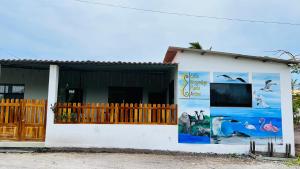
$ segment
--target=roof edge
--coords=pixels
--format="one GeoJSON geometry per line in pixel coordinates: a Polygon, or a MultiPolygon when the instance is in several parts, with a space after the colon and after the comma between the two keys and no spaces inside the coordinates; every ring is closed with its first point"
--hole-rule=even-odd
{"type": "Polygon", "coordinates": [[[299,61],[295,61],[282,59],[266,56],[258,56],[241,54],[226,52],[215,51],[198,49],[185,48],[179,47],[169,46],[164,58],[163,63],[167,64],[172,62],[174,59],[178,51],[183,52],[185,51],[194,52],[198,53],[202,55],[207,54],[211,54],[224,55],[231,56],[235,58],[240,58],[238,57],[244,58],[256,60],[260,60],[264,62],[268,62],[268,61],[286,64],[298,64],[300,63],[299,61]]]}

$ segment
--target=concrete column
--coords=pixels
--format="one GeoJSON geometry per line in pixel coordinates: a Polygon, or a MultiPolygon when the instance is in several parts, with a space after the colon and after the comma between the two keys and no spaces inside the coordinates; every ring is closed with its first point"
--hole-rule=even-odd
{"type": "Polygon", "coordinates": [[[51,106],[53,106],[57,101],[58,90],[59,76],[59,66],[57,65],[50,65],[49,72],[49,77],[48,92],[48,96],[47,115],[46,130],[46,134],[45,145],[47,146],[48,141],[51,140],[51,135],[54,133],[52,132],[54,125],[54,114],[52,110],[51,111],[51,106]]]}

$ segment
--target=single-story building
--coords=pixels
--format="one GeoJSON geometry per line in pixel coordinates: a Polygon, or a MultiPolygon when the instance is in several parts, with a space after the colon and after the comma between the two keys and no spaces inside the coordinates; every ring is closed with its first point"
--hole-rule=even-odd
{"type": "Polygon", "coordinates": [[[0,60],[0,100],[0,146],[10,146],[14,143],[22,144],[40,142],[43,147],[70,147],[125,148],[203,153],[233,153],[244,154],[249,152],[249,141],[255,141],[257,150],[267,151],[267,143],[274,143],[274,152],[285,152],[286,144],[291,144],[291,154],[295,155],[292,105],[291,80],[290,65],[299,63],[293,61],[267,57],[245,55],[213,51],[174,47],[169,47],[162,63],[81,61],[39,60],[0,60]]]}

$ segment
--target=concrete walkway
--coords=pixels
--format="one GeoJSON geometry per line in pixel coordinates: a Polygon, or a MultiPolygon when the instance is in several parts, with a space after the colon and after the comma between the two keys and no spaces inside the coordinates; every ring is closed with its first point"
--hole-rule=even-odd
{"type": "Polygon", "coordinates": [[[262,162],[247,158],[242,158],[213,155],[215,156],[210,155],[190,156],[145,154],[133,154],[111,153],[0,153],[0,169],[12,169],[16,168],[27,169],[49,169],[53,168],[58,169],[68,168],[77,169],[108,169],[158,169],[162,168],[167,169],[190,169],[194,168],[233,169],[263,169],[270,168],[274,169],[295,168],[300,168],[296,166],[288,167],[283,163],[267,161],[262,162]]]}

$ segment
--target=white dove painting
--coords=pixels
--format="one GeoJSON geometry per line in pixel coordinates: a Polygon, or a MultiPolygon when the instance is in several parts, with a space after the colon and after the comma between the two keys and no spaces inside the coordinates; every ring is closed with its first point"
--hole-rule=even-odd
{"type": "Polygon", "coordinates": [[[213,79],[215,83],[248,83],[248,73],[236,72],[214,72],[213,77],[215,79],[213,79]]]}

